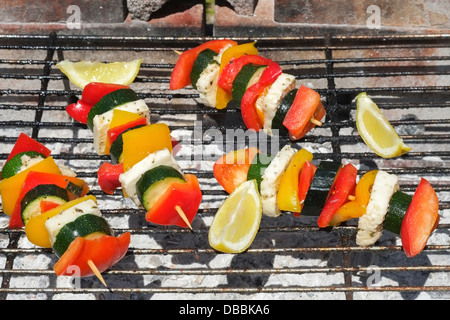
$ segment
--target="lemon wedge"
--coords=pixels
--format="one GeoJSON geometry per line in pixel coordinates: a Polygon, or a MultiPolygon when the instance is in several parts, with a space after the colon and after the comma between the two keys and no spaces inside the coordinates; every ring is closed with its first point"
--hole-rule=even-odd
{"type": "Polygon", "coordinates": [[[240,253],[246,250],[252,243],[258,231],[262,215],[262,203],[256,180],[250,180],[242,183],[234,190],[222,204],[215,215],[210,228],[208,237],[210,245],[216,250],[227,253],[240,253]]]}
{"type": "Polygon", "coordinates": [[[379,108],[367,94],[364,92],[358,95],[356,99],[357,108],[356,113],[356,126],[359,133],[363,140],[369,148],[379,156],[385,158],[391,158],[400,156],[412,150],[412,147],[407,146],[383,114],[379,108]]]}
{"type": "Polygon", "coordinates": [[[136,77],[139,71],[142,59],[135,59],[135,60],[124,62],[118,62],[104,63],[96,61],[86,61],[72,62],[68,60],[64,60],[57,63],[56,66],[68,77],[71,82],[82,89],[90,82],[97,82],[119,84],[124,85],[128,85],[132,83],[136,77]]]}

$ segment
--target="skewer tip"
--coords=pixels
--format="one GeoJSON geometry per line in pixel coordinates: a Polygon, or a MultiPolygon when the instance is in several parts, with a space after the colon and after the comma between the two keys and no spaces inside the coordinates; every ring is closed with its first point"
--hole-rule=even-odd
{"type": "Polygon", "coordinates": [[[183,53],[181,51],[177,50],[173,50],[176,54],[180,55],[183,53]]]}
{"type": "Polygon", "coordinates": [[[190,229],[190,230],[194,230],[193,229],[189,221],[181,207],[178,205],[174,207],[176,208],[175,209],[181,218],[186,224],[190,229]]]}
{"type": "Polygon", "coordinates": [[[323,124],[321,121],[314,118],[313,119],[312,117],[310,121],[317,126],[322,126],[323,124]]]}
{"type": "Polygon", "coordinates": [[[103,277],[93,261],[92,260],[88,260],[87,262],[89,266],[93,272],[96,277],[100,280],[105,287],[107,287],[107,285],[103,277]]]}

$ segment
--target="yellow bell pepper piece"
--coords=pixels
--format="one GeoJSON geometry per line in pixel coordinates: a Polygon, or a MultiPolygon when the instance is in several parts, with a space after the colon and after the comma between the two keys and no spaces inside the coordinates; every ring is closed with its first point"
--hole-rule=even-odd
{"type": "Polygon", "coordinates": [[[167,148],[172,153],[172,142],[169,127],[163,123],[156,123],[132,130],[129,131],[123,134],[123,150],[122,155],[124,171],[128,170],[151,153],[167,148]]]}
{"type": "Polygon", "coordinates": [[[355,199],[348,202],[341,206],[334,216],[332,218],[328,226],[337,226],[343,222],[354,218],[358,218],[365,214],[367,205],[370,199],[371,191],[373,185],[377,174],[379,170],[372,170],[363,175],[360,180],[359,180],[355,189],[355,199]]]}
{"type": "Polygon", "coordinates": [[[142,116],[136,113],[131,112],[123,110],[115,109],[113,111],[113,116],[110,123],[109,128],[113,128],[126,124],[130,122],[138,119],[142,117],[142,116]]]}
{"type": "Polygon", "coordinates": [[[40,247],[50,248],[53,245],[51,245],[48,232],[45,226],[45,222],[49,219],[55,216],[65,210],[87,200],[91,199],[97,202],[96,198],[92,195],[87,196],[70,201],[59,206],[34,217],[30,218],[25,226],[25,232],[27,237],[30,242],[40,247]]]}
{"type": "Polygon", "coordinates": [[[20,193],[20,191],[29,172],[33,171],[56,174],[61,174],[60,170],[52,157],[48,157],[43,160],[37,163],[25,170],[9,178],[0,181],[0,192],[2,200],[3,212],[7,215],[11,216],[13,212],[20,193]]]}
{"type": "MultiPolygon", "coordinates": [[[[258,51],[255,46],[255,42],[251,43],[247,43],[239,45],[233,46],[227,49],[222,53],[220,67],[219,71],[219,75],[221,74],[224,67],[228,64],[231,59],[235,59],[240,57],[244,55],[257,55],[258,51]]],[[[224,90],[218,86],[216,96],[216,109],[224,109],[227,105],[232,99],[232,95],[228,93],[224,90]]]]}
{"type": "Polygon", "coordinates": [[[301,170],[303,166],[306,161],[311,162],[313,158],[313,154],[305,149],[300,149],[294,156],[291,162],[285,172],[281,178],[279,188],[277,195],[277,203],[280,210],[284,211],[297,212],[301,211],[302,206],[299,200],[298,193],[298,187],[299,175],[301,170]]]}

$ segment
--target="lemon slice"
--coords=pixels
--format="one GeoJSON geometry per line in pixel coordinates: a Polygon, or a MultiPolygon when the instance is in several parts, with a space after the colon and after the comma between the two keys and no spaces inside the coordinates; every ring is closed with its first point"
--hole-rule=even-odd
{"type": "Polygon", "coordinates": [[[216,250],[227,253],[239,253],[245,251],[252,243],[258,231],[262,215],[262,203],[260,195],[258,191],[256,180],[250,180],[242,183],[232,192],[219,208],[212,222],[209,232],[209,244],[216,250]]]}
{"type": "Polygon", "coordinates": [[[379,156],[385,158],[391,158],[400,156],[413,149],[406,145],[386,118],[378,107],[367,94],[364,92],[358,95],[356,99],[357,108],[356,113],[356,123],[357,129],[364,142],[379,156]]]}
{"type": "Polygon", "coordinates": [[[122,62],[118,62],[104,63],[96,61],[85,61],[73,62],[66,60],[61,61],[55,65],[68,77],[71,82],[82,89],[90,82],[97,82],[119,84],[124,85],[128,85],[134,81],[140,69],[141,59],[137,59],[132,61],[122,62]]]}

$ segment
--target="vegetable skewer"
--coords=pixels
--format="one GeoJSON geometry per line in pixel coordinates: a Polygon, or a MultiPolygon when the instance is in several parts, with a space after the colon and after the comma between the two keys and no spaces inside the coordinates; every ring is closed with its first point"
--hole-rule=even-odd
{"type": "Polygon", "coordinates": [[[177,142],[172,138],[168,125],[161,123],[150,124],[150,113],[145,101],[141,99],[128,87],[93,82],[87,85],[83,91],[81,99],[75,104],[88,105],[73,119],[86,119],[85,123],[92,131],[94,135],[94,146],[98,155],[110,155],[111,162],[103,162],[98,171],[98,182],[100,187],[105,193],[112,194],[121,186],[124,196],[130,198],[138,207],[147,210],[146,218],[149,222],[167,225],[171,224],[192,229],[191,223],[195,216],[202,198],[197,177],[190,175],[184,175],[173,156],[176,151],[177,142]],[[170,208],[158,201],[162,197],[172,204],[170,208]]]}
{"type": "Polygon", "coordinates": [[[240,45],[233,41],[225,39],[206,42],[199,46],[183,52],[175,51],[179,56],[171,75],[170,90],[178,90],[190,85],[200,93],[200,102],[208,106],[223,110],[232,99],[239,103],[244,123],[248,129],[258,131],[263,130],[268,134],[272,134],[272,129],[279,129],[281,134],[287,129],[292,140],[299,140],[308,132],[316,126],[322,126],[322,119],[325,115],[325,110],[320,99],[320,95],[312,89],[302,86],[297,90],[295,86],[295,77],[284,73],[276,62],[259,56],[254,43],[245,43],[240,45]],[[294,98],[281,115],[281,101],[291,92],[297,92],[294,98]],[[280,119],[275,122],[273,120],[277,112],[280,119]]]}
{"type": "MultiPolygon", "coordinates": [[[[223,156],[217,160],[214,166],[214,175],[219,183],[230,194],[245,181],[254,180],[259,186],[263,214],[272,217],[278,216],[285,212],[292,212],[295,216],[308,215],[317,217],[317,223],[320,228],[336,226],[350,219],[359,218],[355,244],[362,246],[368,246],[373,244],[381,237],[383,228],[400,236],[405,254],[409,257],[415,256],[423,250],[431,234],[439,222],[439,202],[435,192],[427,180],[422,178],[413,197],[399,191],[398,177],[381,170],[373,170],[366,173],[357,181],[357,169],[351,163],[344,165],[328,161],[321,161],[317,167],[310,164],[314,156],[305,149],[297,150],[285,145],[274,157],[263,155],[253,148],[237,150],[223,156]],[[223,178],[224,171],[228,173],[227,178],[223,178]]],[[[214,234],[221,234],[216,230],[214,234]]]]}
{"type": "Polygon", "coordinates": [[[53,268],[58,276],[64,274],[70,275],[69,268],[77,267],[76,275],[82,277],[94,275],[106,286],[101,273],[115,264],[126,254],[130,240],[130,234],[126,233],[116,238],[97,206],[95,197],[87,194],[89,190],[88,185],[81,179],[77,178],[75,173],[68,168],[57,164],[53,161],[50,150],[35,140],[22,133],[18,138],[12,150],[4,167],[13,169],[14,174],[5,176],[0,182],[0,190],[4,212],[10,215],[9,228],[24,228],[28,240],[35,245],[48,248],[53,248],[54,253],[60,258],[53,268]],[[40,155],[35,157],[34,161],[30,161],[29,156],[32,150],[40,150],[40,155]],[[86,250],[92,243],[96,243],[100,251],[86,250]],[[105,251],[108,239],[122,239],[109,241],[108,250],[105,251]],[[80,242],[84,245],[78,247],[74,245],[80,242]],[[6,212],[5,208],[14,208],[6,212]]]}

